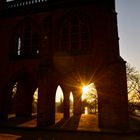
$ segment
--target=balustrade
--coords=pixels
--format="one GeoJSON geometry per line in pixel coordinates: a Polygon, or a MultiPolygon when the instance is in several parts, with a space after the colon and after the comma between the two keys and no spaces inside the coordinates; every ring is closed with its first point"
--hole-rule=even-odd
{"type": "Polygon", "coordinates": [[[47,2],[49,0],[17,0],[19,1],[14,0],[13,1],[9,1],[5,2],[4,7],[4,9],[8,9],[22,7],[31,5],[36,4],[47,2]]]}

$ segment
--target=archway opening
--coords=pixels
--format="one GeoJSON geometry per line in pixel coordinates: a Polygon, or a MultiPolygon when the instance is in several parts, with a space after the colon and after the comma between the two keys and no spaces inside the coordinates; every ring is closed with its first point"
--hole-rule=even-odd
{"type": "Polygon", "coordinates": [[[16,80],[16,82],[11,82],[10,88],[7,90],[9,90],[8,97],[9,95],[8,100],[8,117],[10,118],[14,116],[19,117],[30,117],[32,114],[32,104],[33,94],[33,90],[29,83],[28,83],[27,79],[18,79],[20,80],[16,80]]]}
{"type": "Polygon", "coordinates": [[[70,99],[70,116],[73,116],[74,106],[74,99],[73,94],[74,93],[70,92],[69,101],[70,99]]]}
{"type": "Polygon", "coordinates": [[[82,88],[82,98],[81,96],[82,100],[82,113],[85,114],[94,114],[98,113],[98,97],[96,88],[94,84],[95,83],[92,83],[88,85],[84,85],[82,88]]]}
{"type": "Polygon", "coordinates": [[[15,80],[18,82],[11,82],[11,84],[8,90],[9,91],[8,96],[8,100],[7,104],[8,110],[8,119],[10,123],[14,126],[32,127],[36,127],[37,123],[36,116],[37,118],[37,111],[38,93],[38,87],[35,91],[35,87],[31,87],[30,89],[30,84],[28,87],[27,85],[30,83],[25,84],[24,82],[20,80],[15,80]]]}
{"type": "Polygon", "coordinates": [[[57,88],[55,98],[55,122],[57,122],[61,120],[62,118],[63,120],[64,114],[64,97],[62,89],[60,86],[60,84],[57,88]]]}
{"type": "Polygon", "coordinates": [[[32,106],[32,114],[35,115],[37,114],[37,110],[38,96],[38,89],[37,87],[33,95],[32,106]]]}
{"type": "Polygon", "coordinates": [[[32,83],[31,79],[30,79],[29,75],[23,75],[22,77],[20,74],[17,78],[11,81],[10,82],[8,87],[7,88],[8,99],[7,100],[8,113],[8,117],[15,115],[17,117],[28,117],[32,116],[32,113],[35,112],[36,109],[34,108],[33,110],[33,104],[36,103],[37,105],[38,93],[38,89],[36,89],[36,83],[32,83]]]}
{"type": "Polygon", "coordinates": [[[11,90],[10,93],[9,101],[7,102],[9,102],[8,109],[8,118],[12,118],[16,116],[16,108],[15,110],[16,106],[15,105],[17,92],[18,82],[16,82],[12,85],[12,89],[9,90],[11,90]]]}

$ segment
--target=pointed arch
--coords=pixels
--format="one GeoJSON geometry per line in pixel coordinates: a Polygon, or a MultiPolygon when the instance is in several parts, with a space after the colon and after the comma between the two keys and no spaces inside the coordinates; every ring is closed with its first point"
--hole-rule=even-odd
{"type": "Polygon", "coordinates": [[[32,18],[28,17],[26,17],[18,23],[13,31],[12,38],[12,48],[11,46],[10,54],[11,58],[33,58],[37,56],[39,56],[41,44],[41,40],[42,38],[41,34],[42,34],[39,26],[32,18]]]}
{"type": "Polygon", "coordinates": [[[32,107],[33,95],[35,90],[37,86],[37,82],[28,71],[21,70],[16,73],[10,78],[8,84],[7,82],[7,87],[6,91],[7,95],[7,112],[10,116],[10,114],[15,114],[17,116],[27,117],[32,115],[32,107]]]}
{"type": "Polygon", "coordinates": [[[38,99],[38,87],[37,87],[34,92],[33,96],[32,105],[32,113],[36,113],[35,114],[37,113],[37,109],[38,99]]]}
{"type": "Polygon", "coordinates": [[[83,91],[82,95],[81,99],[82,97],[82,103],[83,113],[86,114],[93,114],[98,113],[98,96],[96,88],[94,83],[91,83],[85,86],[83,86],[82,91],[83,91]]]}
{"type": "Polygon", "coordinates": [[[73,94],[74,93],[70,92],[69,101],[70,99],[70,116],[73,116],[74,111],[73,113],[74,109],[74,99],[73,94]]]}
{"type": "Polygon", "coordinates": [[[60,33],[59,38],[60,36],[59,47],[56,49],[59,51],[66,52],[73,55],[82,54],[84,53],[85,54],[90,52],[91,51],[90,40],[90,23],[87,15],[85,16],[86,15],[81,12],[78,12],[74,11],[76,12],[70,12],[61,19],[60,33]]]}
{"type": "Polygon", "coordinates": [[[58,85],[56,90],[55,101],[55,122],[57,122],[61,120],[64,116],[64,94],[60,85],[58,85]]]}

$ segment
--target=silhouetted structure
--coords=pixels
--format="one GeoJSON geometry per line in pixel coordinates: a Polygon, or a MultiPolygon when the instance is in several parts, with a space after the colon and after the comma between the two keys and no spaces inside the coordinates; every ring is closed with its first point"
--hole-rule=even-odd
{"type": "Polygon", "coordinates": [[[1,67],[0,72],[0,120],[6,120],[11,107],[10,103],[13,96],[14,96],[14,103],[13,109],[17,116],[27,116],[31,115],[32,109],[32,97],[37,87],[39,89],[37,123],[39,127],[50,126],[55,123],[55,97],[57,85],[60,85],[64,93],[64,118],[69,118],[70,115],[69,110],[70,106],[69,95],[71,90],[73,92],[74,100],[74,115],[78,115],[81,114],[81,86],[84,84],[88,84],[94,81],[98,94],[98,111],[99,127],[104,128],[128,128],[128,114],[127,91],[126,79],[125,62],[120,56],[119,51],[117,23],[117,15],[115,11],[115,0],[32,0],[18,0],[9,1],[0,0],[0,44],[1,48],[0,55],[1,58],[0,63],[1,67]],[[12,95],[13,86],[16,86],[16,95],[12,95]]]}

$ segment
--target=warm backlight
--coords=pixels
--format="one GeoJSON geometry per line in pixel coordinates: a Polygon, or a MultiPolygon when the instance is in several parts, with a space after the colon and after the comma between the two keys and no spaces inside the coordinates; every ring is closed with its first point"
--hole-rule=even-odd
{"type": "Polygon", "coordinates": [[[82,90],[83,92],[83,94],[87,94],[89,91],[89,87],[87,86],[83,86],[82,90]]]}

